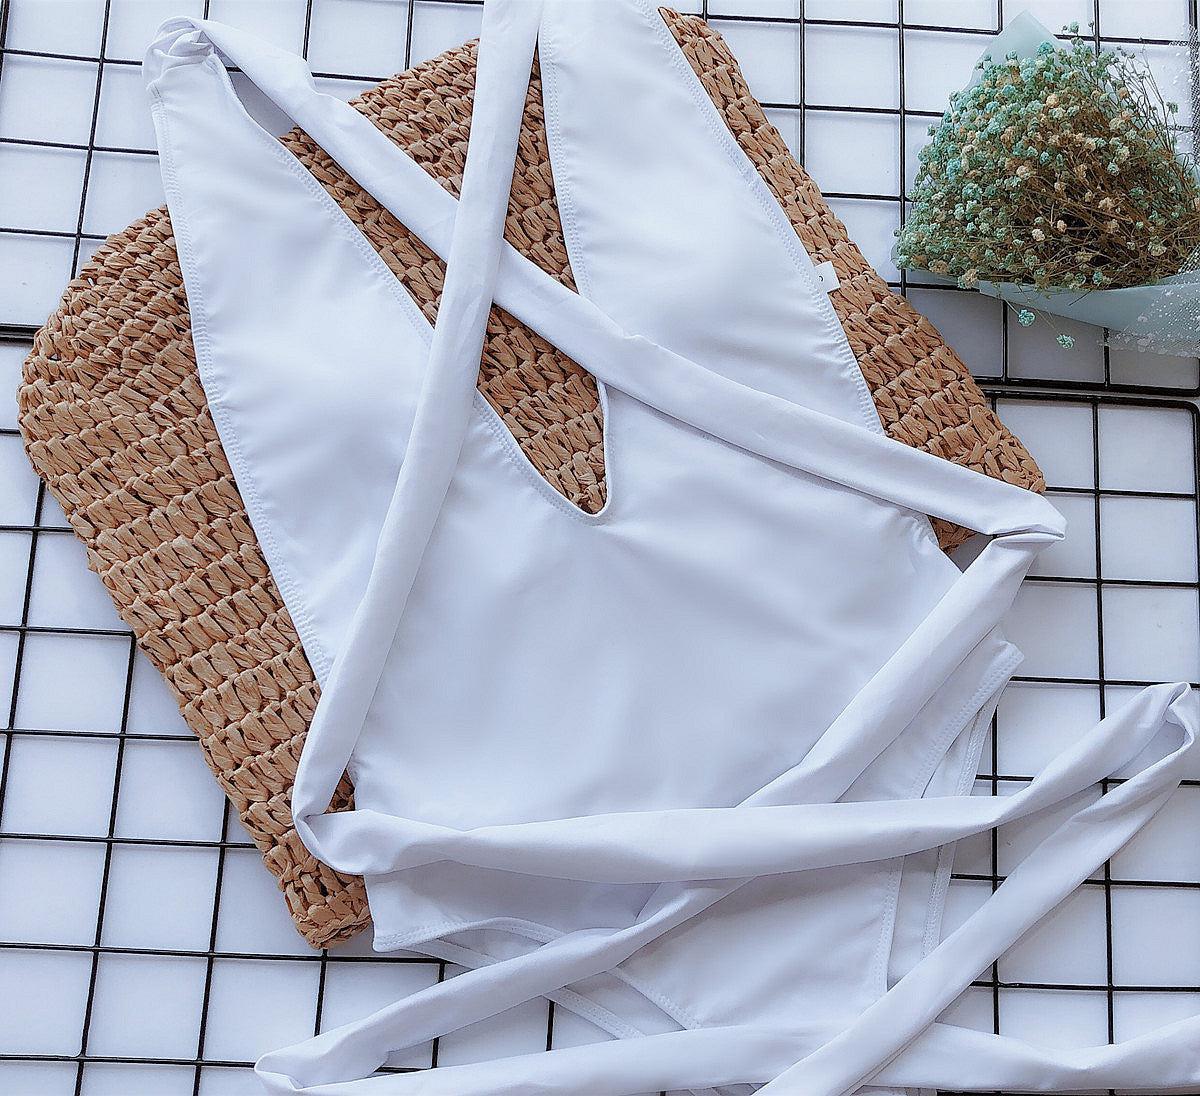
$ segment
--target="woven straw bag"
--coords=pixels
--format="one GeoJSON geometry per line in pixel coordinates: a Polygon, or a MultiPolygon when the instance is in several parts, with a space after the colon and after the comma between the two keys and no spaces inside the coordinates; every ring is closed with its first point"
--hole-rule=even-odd
{"type": "MultiPolygon", "coordinates": [[[[195,364],[185,295],[168,213],[161,207],[107,241],[66,289],[60,307],[36,337],[20,390],[20,421],[29,457],[88,549],[89,560],[146,653],[166,677],[218,780],[279,882],[299,932],[317,948],[351,937],[370,922],[362,881],[334,873],[308,855],[291,826],[289,789],[319,689],[249,522],[207,406],[195,364]]],[[[999,422],[963,364],[933,327],[873,271],[751,94],[726,44],[701,19],[663,10],[662,15],[735,136],[780,202],[815,262],[832,260],[842,286],[831,295],[888,433],[899,440],[1021,486],[1042,490],[1042,475],[1024,448],[999,422]]],[[[497,307],[491,313],[478,384],[535,465],[554,487],[580,507],[596,512],[604,503],[603,426],[595,384],[587,373],[497,307]]],[[[355,105],[451,192],[457,192],[463,168],[474,80],[475,48],[470,42],[384,82],[355,99],[355,105]]],[[[440,261],[360,188],[306,135],[296,129],[282,138],[360,228],[432,322],[445,273],[440,261]]],[[[554,195],[536,67],[528,95],[507,225],[508,241],[564,284],[574,286],[554,195]]],[[[966,532],[939,523],[937,533],[947,549],[965,540],[966,532]]],[[[344,779],[338,802],[349,803],[352,791],[344,779]]]]}

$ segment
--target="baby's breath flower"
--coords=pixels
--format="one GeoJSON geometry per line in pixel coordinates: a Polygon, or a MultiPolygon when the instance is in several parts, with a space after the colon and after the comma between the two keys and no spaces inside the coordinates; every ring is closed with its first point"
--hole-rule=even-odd
{"type": "Polygon", "coordinates": [[[897,234],[896,254],[903,265],[925,268],[969,286],[979,281],[1032,283],[1039,288],[1087,290],[1141,284],[1177,272],[1190,252],[1200,246],[1200,185],[1176,156],[1171,108],[1161,102],[1151,76],[1123,52],[1107,50],[1097,55],[1089,44],[1067,28],[1073,40],[1063,48],[1044,42],[1033,57],[984,58],[975,84],[954,96],[919,156],[911,214],[897,234]]]}

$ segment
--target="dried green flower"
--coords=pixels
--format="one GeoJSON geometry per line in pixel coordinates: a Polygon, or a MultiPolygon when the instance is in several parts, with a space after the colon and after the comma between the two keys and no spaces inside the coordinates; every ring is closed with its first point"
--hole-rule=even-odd
{"type": "Polygon", "coordinates": [[[1032,282],[1038,289],[1062,288],[1079,291],[1144,284],[1178,272],[1200,241],[1200,184],[1177,154],[1173,127],[1177,106],[1164,101],[1149,71],[1126,52],[1097,52],[1079,37],[1062,49],[1045,42],[1033,57],[983,60],[976,85],[955,96],[920,154],[912,208],[897,238],[897,255],[903,265],[923,267],[973,285],[975,280],[1032,282]]]}

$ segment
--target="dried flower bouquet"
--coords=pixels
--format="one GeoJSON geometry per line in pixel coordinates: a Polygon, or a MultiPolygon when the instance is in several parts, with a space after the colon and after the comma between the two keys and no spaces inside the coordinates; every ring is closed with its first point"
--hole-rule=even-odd
{"type": "Polygon", "coordinates": [[[1029,324],[1035,308],[1110,327],[1140,347],[1174,353],[1196,353],[1200,312],[1200,179],[1176,142],[1178,106],[1165,98],[1147,68],[1127,51],[1095,51],[1072,24],[1069,43],[1060,45],[1031,17],[1023,14],[1000,37],[978,65],[975,82],[953,97],[939,124],[930,127],[931,143],[922,150],[910,213],[897,235],[896,262],[993,293],[1021,307],[1019,321],[1029,324]]]}

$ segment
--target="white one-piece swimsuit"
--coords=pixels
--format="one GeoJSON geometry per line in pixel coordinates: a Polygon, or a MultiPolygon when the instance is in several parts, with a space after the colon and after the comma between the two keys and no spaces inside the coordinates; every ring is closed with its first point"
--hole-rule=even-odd
{"type": "Polygon", "coordinates": [[[487,0],[462,198],[456,201],[356,110],[316,90],[304,62],[225,25],[188,19],[165,24],[145,66],[204,390],[254,528],[323,692],[295,777],[294,816],[301,839],[327,865],[365,876],[378,950],[409,949],[466,965],[468,972],[257,1063],[271,1093],[609,1096],[663,1090],[834,1094],[952,1088],[1200,1090],[1200,1021],[1190,1020],[1132,1042],[1059,1055],[937,1021],[969,982],[1143,825],[1177,786],[1197,721],[1186,685],[1147,688],[1007,799],[969,795],[989,717],[1020,656],[996,628],[1036,553],[1063,535],[1061,516],[1043,498],[886,439],[846,337],[787,218],[731,135],[648,0],[487,0]],[[487,315],[494,301],[595,375],[603,401],[608,502],[596,515],[578,510],[542,480],[475,385],[487,315]],[[434,328],[326,191],[243,107],[223,63],[227,61],[449,265],[434,328]],[[543,995],[600,1028],[593,1044],[422,1072],[376,1072],[389,1055],[543,995]],[[540,59],[552,170],[577,295],[502,240],[519,127],[535,46],[540,59]],[[954,840],[1065,803],[1064,821],[962,927],[941,941],[941,916],[954,840]],[[939,551],[927,514],[992,537],[965,572],[939,551]],[[345,767],[355,783],[356,810],[324,814],[345,767]],[[1118,770],[1126,777],[1097,799],[1086,790],[1118,770]]]}

